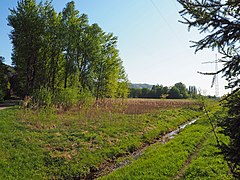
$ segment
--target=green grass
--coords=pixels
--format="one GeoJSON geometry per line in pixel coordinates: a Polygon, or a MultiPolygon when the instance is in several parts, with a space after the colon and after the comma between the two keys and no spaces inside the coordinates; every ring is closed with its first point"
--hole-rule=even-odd
{"type": "MultiPolygon", "coordinates": [[[[220,150],[215,146],[217,145],[215,137],[214,137],[212,133],[211,135],[203,145],[203,147],[199,153],[198,157],[194,160],[192,162],[186,170],[183,178],[182,179],[211,179],[221,180],[234,179],[231,175],[228,167],[226,161],[224,161],[223,157],[220,153],[220,150]]],[[[221,141],[226,141],[226,138],[218,133],[218,137],[219,137],[221,141]]]]}
{"type": "Polygon", "coordinates": [[[194,153],[198,144],[199,144],[207,138],[207,141],[203,145],[203,149],[201,149],[199,153],[198,158],[188,165],[185,166],[189,166],[186,170],[185,175],[183,179],[231,179],[232,177],[227,174],[229,170],[224,161],[222,156],[214,154],[219,151],[215,146],[213,135],[209,136],[211,131],[211,128],[208,121],[206,117],[201,118],[194,124],[188,127],[184,130],[177,136],[166,144],[165,145],[159,144],[153,145],[155,146],[150,146],[140,158],[128,165],[122,168],[117,170],[110,174],[100,179],[141,179],[174,179],[189,157],[190,155],[194,153]]]}
{"type": "Polygon", "coordinates": [[[131,164],[124,167],[114,172],[107,176],[101,179],[153,179],[157,177],[161,179],[169,179],[174,177],[187,159],[189,154],[194,151],[195,147],[210,129],[208,126],[206,129],[206,124],[200,123],[202,121],[198,121],[198,122],[190,127],[188,127],[181,133],[171,141],[164,145],[159,144],[149,147],[143,155],[138,159],[131,164]]]}
{"type": "Polygon", "coordinates": [[[44,149],[41,148],[41,143],[32,138],[36,137],[37,133],[28,129],[23,125],[17,121],[16,116],[16,111],[15,107],[10,109],[0,111],[0,179],[40,179],[46,175],[45,173],[46,171],[44,165],[45,165],[44,158],[45,154],[44,149]]]}
{"type": "Polygon", "coordinates": [[[100,111],[69,111],[61,114],[57,114],[47,111],[36,112],[19,110],[15,108],[0,111],[0,179],[50,179],[54,178],[61,179],[70,179],[83,177],[90,172],[90,169],[97,169],[101,163],[109,159],[129,154],[138,148],[144,143],[153,141],[158,136],[174,129],[184,122],[200,116],[202,112],[192,109],[179,109],[161,110],[150,113],[130,115],[100,111]]]}

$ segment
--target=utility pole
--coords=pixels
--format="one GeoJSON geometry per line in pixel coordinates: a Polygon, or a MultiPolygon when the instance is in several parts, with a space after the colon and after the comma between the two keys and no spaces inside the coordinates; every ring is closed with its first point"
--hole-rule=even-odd
{"type": "Polygon", "coordinates": [[[219,97],[219,87],[218,76],[217,71],[218,73],[218,61],[217,52],[215,56],[215,61],[205,62],[204,62],[201,64],[215,63],[215,73],[217,74],[214,74],[211,86],[211,89],[214,85],[215,87],[215,96],[218,97],[219,97]]]}
{"type": "MultiPolygon", "coordinates": [[[[219,85],[218,78],[218,74],[216,74],[215,77],[215,96],[218,97],[219,97],[219,85]]],[[[216,52],[215,66],[215,72],[218,72],[218,59],[217,54],[216,52]]]]}

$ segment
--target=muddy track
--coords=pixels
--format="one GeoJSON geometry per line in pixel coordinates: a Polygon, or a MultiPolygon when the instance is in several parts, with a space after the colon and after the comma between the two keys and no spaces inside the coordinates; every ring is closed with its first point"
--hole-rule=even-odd
{"type": "Polygon", "coordinates": [[[209,132],[205,134],[205,135],[196,146],[194,151],[190,154],[185,162],[181,168],[178,172],[173,179],[176,180],[180,179],[184,176],[185,172],[185,171],[187,168],[192,162],[194,160],[198,157],[199,152],[202,148],[204,143],[208,138],[208,135],[211,133],[209,132]]]}
{"type": "Polygon", "coordinates": [[[114,171],[131,163],[133,162],[131,161],[138,159],[144,152],[148,147],[154,145],[158,143],[160,143],[164,144],[175,137],[178,134],[187,126],[192,124],[196,122],[199,118],[198,118],[191,121],[186,122],[178,127],[179,128],[175,130],[167,133],[158,137],[150,143],[146,143],[142,145],[139,149],[130,154],[126,155],[120,155],[116,158],[111,160],[109,160],[101,164],[98,169],[94,168],[91,169],[89,174],[85,177],[82,179],[89,180],[96,179],[100,177],[104,176],[114,171]],[[121,158],[126,160],[123,160],[120,164],[118,160],[121,158]]]}
{"type": "Polygon", "coordinates": [[[18,105],[18,103],[16,102],[9,102],[5,103],[0,103],[0,110],[6,109],[12,106],[18,105]]]}

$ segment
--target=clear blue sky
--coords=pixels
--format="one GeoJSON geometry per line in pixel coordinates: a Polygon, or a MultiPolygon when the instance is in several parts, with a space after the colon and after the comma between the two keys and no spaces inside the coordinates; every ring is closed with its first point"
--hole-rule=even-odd
{"type": "MultiPolygon", "coordinates": [[[[188,33],[187,26],[178,22],[181,18],[178,12],[182,9],[176,0],[86,0],[76,0],[76,6],[79,11],[88,15],[90,23],[97,23],[107,32],[113,32],[118,38],[118,48],[130,81],[136,83],[161,84],[171,86],[178,82],[182,82],[188,86],[193,85],[207,91],[206,93],[214,96],[215,90],[211,86],[212,77],[198,74],[197,71],[214,71],[214,64],[201,64],[202,62],[215,60],[215,52],[208,50],[194,54],[194,50],[191,46],[190,40],[198,40],[203,36],[193,29],[188,33]]],[[[12,29],[7,26],[7,17],[9,14],[9,9],[17,6],[17,0],[0,0],[0,27],[1,31],[0,36],[1,41],[0,48],[0,55],[5,57],[7,64],[11,64],[11,55],[12,47],[8,35],[12,29]]],[[[54,7],[59,13],[64,7],[68,0],[53,0],[54,7]]],[[[220,95],[227,93],[224,89],[226,82],[219,76],[220,95]]]]}

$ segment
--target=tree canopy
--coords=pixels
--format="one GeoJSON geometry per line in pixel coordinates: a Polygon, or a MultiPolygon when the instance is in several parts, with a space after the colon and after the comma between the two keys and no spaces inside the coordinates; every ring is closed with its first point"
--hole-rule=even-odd
{"type": "Polygon", "coordinates": [[[128,92],[128,81],[117,47],[117,37],[110,33],[105,32],[96,24],[89,24],[87,14],[81,14],[75,7],[74,1],[67,3],[65,8],[60,13],[56,12],[51,3],[51,1],[41,2],[38,5],[35,0],[22,0],[18,2],[17,7],[10,10],[11,13],[8,17],[8,25],[13,28],[10,35],[13,46],[12,58],[17,77],[17,81],[16,90],[17,94],[23,97],[26,95],[33,95],[35,91],[45,88],[49,90],[52,94],[56,94],[64,89],[73,88],[78,89],[79,93],[89,91],[95,98],[112,97],[125,97],[128,92]]]}

